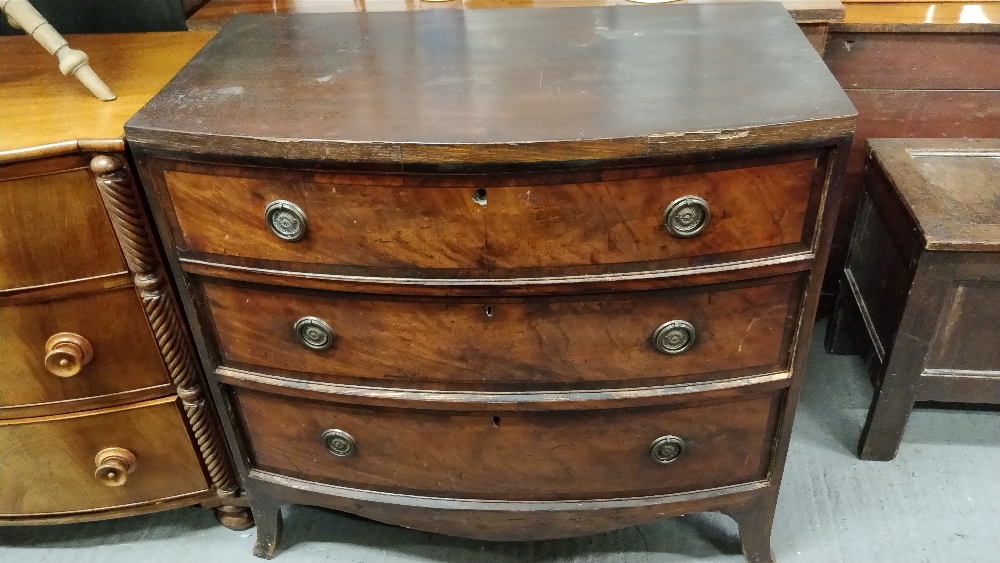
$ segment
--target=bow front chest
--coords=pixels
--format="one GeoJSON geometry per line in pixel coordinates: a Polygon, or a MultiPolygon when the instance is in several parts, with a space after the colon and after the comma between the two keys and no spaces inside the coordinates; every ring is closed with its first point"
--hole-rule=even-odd
{"type": "Polygon", "coordinates": [[[544,539],[599,532],[694,511],[719,510],[738,520],[747,559],[768,562],[771,523],[855,112],[809,43],[778,3],[575,9],[451,11],[235,18],[125,128],[218,401],[259,528],[256,554],[269,558],[277,545],[282,503],[321,505],[420,530],[491,540],[544,539]]]}

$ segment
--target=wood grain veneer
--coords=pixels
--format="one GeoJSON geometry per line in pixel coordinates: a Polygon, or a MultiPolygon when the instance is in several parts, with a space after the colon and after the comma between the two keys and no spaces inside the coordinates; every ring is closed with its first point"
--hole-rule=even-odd
{"type": "Polygon", "coordinates": [[[694,289],[555,296],[542,298],[421,298],[397,296],[379,298],[355,294],[305,294],[262,287],[208,283],[202,285],[224,365],[242,366],[317,381],[363,383],[376,386],[517,389],[605,388],[700,381],[787,370],[788,320],[797,316],[801,277],[789,277],[694,289]],[[661,324],[678,318],[692,323],[697,333],[695,346],[683,354],[668,355],[655,350],[652,335],[661,324]],[[304,347],[295,337],[292,325],[303,316],[316,316],[330,324],[337,336],[332,348],[318,352],[304,347]]]}
{"type": "Polygon", "coordinates": [[[178,247],[192,252],[252,259],[316,263],[346,267],[460,270],[476,277],[527,268],[556,268],[670,260],[672,264],[693,263],[692,258],[710,254],[740,253],[755,256],[810,249],[817,204],[808,188],[816,179],[816,157],[781,163],[737,168],[746,162],[719,163],[719,172],[695,173],[681,168],[606,171],[602,174],[558,174],[503,178],[495,177],[445,178],[316,174],[287,175],[276,171],[233,169],[231,177],[213,173],[214,167],[169,166],[162,175],[180,227],[178,247]],[[675,199],[692,195],[707,200],[712,217],[701,236],[684,239],[671,236],[663,226],[664,212],[675,199]],[[264,208],[274,200],[287,200],[299,206],[309,220],[305,239],[292,243],[275,238],[264,218],[264,208]]]}
{"type": "Polygon", "coordinates": [[[136,390],[158,388],[161,395],[169,393],[169,381],[144,313],[133,288],[123,287],[118,289],[54,300],[0,307],[0,369],[5,383],[0,389],[0,418],[6,418],[17,412],[16,407],[48,403],[63,403],[51,407],[66,409],[65,401],[77,401],[136,390]],[[44,364],[45,344],[49,337],[60,332],[78,333],[89,341],[94,350],[94,357],[78,374],[71,377],[58,377],[47,370],[44,364]]]}
{"type": "Polygon", "coordinates": [[[207,492],[208,488],[197,457],[186,432],[175,396],[145,402],[64,416],[20,419],[0,422],[4,464],[0,464],[0,518],[46,517],[65,516],[124,506],[139,506],[207,492]],[[126,448],[135,454],[138,464],[123,486],[109,487],[95,479],[95,454],[108,447],[126,448]]]}
{"type": "Polygon", "coordinates": [[[605,410],[582,406],[585,410],[553,412],[524,405],[519,412],[494,416],[487,405],[468,405],[469,411],[426,412],[418,408],[372,409],[296,400],[239,389],[235,401],[241,416],[255,421],[246,427],[253,467],[323,483],[395,493],[494,500],[547,500],[640,497],[743,483],[767,478],[771,440],[780,397],[766,396],[739,402],[685,408],[605,410]],[[685,436],[686,448],[676,461],[664,465],[649,462],[649,444],[664,433],[685,436]],[[357,441],[357,455],[340,459],[327,452],[318,438],[328,428],[346,429],[357,441]],[[510,463],[515,459],[530,459],[531,463],[510,463]]]}
{"type": "Polygon", "coordinates": [[[74,159],[53,170],[48,167],[30,171],[23,167],[17,172],[0,169],[0,224],[5,225],[5,235],[0,240],[0,296],[7,290],[37,286],[125,272],[125,264],[96,187],[83,159],[74,159]],[[67,229],[63,225],[72,225],[79,228],[67,229]]]}

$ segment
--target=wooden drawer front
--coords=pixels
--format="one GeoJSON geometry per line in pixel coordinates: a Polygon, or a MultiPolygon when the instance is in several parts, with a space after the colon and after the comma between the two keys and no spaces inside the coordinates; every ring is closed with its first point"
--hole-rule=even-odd
{"type": "Polygon", "coordinates": [[[174,396],[120,408],[86,412],[64,417],[35,418],[0,423],[0,441],[2,445],[0,471],[0,517],[79,512],[148,503],[207,490],[206,482],[174,396]],[[108,448],[123,448],[135,455],[136,467],[121,486],[108,486],[95,479],[95,455],[108,448]]]}
{"type": "MultiPolygon", "coordinates": [[[[125,287],[113,290],[50,301],[0,307],[0,419],[5,409],[22,405],[76,400],[159,386],[166,386],[169,381],[135,288],[125,287]],[[72,333],[84,337],[93,349],[92,359],[80,368],[76,375],[59,377],[46,369],[46,342],[55,333],[72,333]]],[[[71,404],[65,407],[69,410],[80,410],[71,404]]]]}
{"type": "Polygon", "coordinates": [[[6,180],[0,174],[0,290],[36,286],[126,271],[123,258],[97,188],[89,172],[85,168],[6,180]]]}
{"type": "MultiPolygon", "coordinates": [[[[595,174],[571,184],[566,176],[544,178],[547,184],[530,184],[535,180],[512,178],[510,186],[484,184],[484,180],[457,180],[414,177],[263,173],[232,169],[233,177],[168,170],[164,174],[183,239],[177,242],[185,249],[218,255],[352,267],[445,269],[476,276],[491,270],[603,265],[678,259],[720,253],[769,254],[761,249],[773,247],[802,250],[810,245],[813,209],[809,207],[816,160],[810,159],[730,170],[668,176],[657,170],[621,170],[595,174]],[[711,217],[701,234],[689,238],[673,237],[663,226],[664,212],[672,202],[688,194],[707,200],[711,217]],[[284,199],[299,207],[308,221],[304,239],[288,243],[271,232],[263,214],[269,203],[284,199]]],[[[407,275],[427,276],[426,270],[407,275]]]]}
{"type": "Polygon", "coordinates": [[[502,387],[557,388],[615,386],[708,379],[784,370],[793,316],[798,313],[799,276],[788,276],[745,284],[607,294],[521,298],[413,298],[352,294],[291,293],[274,288],[208,283],[203,286],[212,314],[224,362],[237,367],[260,367],[306,379],[347,382],[366,380],[381,385],[411,386],[415,384],[502,387]],[[695,343],[683,353],[666,354],[655,349],[653,334],[662,324],[675,320],[687,321],[695,328],[695,343]],[[332,347],[324,350],[308,349],[298,338],[294,324],[303,317],[316,317],[329,325],[334,335],[332,347]]]}
{"type": "Polygon", "coordinates": [[[403,408],[364,408],[294,399],[239,389],[236,401],[248,435],[253,467],[274,473],[343,486],[422,495],[510,500],[611,498],[670,493],[746,482],[766,478],[778,402],[777,395],[723,404],[683,408],[587,409],[553,412],[525,406],[514,412],[492,413],[487,405],[470,406],[468,410],[438,411],[403,408]],[[684,441],[684,453],[671,463],[656,463],[649,454],[652,442],[662,436],[678,436],[684,441]],[[347,433],[356,443],[355,454],[339,458],[326,450],[321,436],[333,428],[347,433]]]}

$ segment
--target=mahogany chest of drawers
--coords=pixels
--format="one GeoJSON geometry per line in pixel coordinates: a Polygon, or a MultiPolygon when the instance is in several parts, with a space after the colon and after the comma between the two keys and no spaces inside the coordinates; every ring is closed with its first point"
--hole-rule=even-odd
{"type": "Polygon", "coordinates": [[[209,39],[205,34],[154,33],[75,37],[74,44],[87,51],[93,64],[117,91],[120,99],[102,104],[79,84],[54,72],[53,59],[28,36],[0,37],[3,64],[0,83],[0,525],[52,523],[110,518],[199,503],[216,508],[220,522],[240,530],[253,525],[244,499],[239,498],[238,481],[169,277],[125,154],[122,124],[209,39]],[[125,70],[115,65],[124,52],[134,65],[125,70]]]}
{"type": "Polygon", "coordinates": [[[258,526],[256,555],[271,557],[278,542],[281,503],[311,503],[423,530],[491,540],[543,539],[598,532],[698,510],[721,510],[738,520],[747,559],[768,562],[770,528],[835,208],[854,121],[853,108],[780,4],[691,6],[425,12],[236,18],[125,127],[228,428],[258,526]]]}

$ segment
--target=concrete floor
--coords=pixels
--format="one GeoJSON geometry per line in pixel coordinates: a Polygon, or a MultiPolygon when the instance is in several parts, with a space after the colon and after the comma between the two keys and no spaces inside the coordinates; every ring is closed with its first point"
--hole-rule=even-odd
{"type": "MultiPolygon", "coordinates": [[[[817,328],[795,426],[772,539],[773,550],[780,563],[873,562],[945,562],[982,563],[1000,561],[1000,412],[921,408],[912,415],[898,459],[890,463],[857,461],[854,452],[871,393],[859,358],[825,355],[821,343],[825,322],[817,328]]],[[[400,529],[316,508],[294,506],[285,508],[285,532],[277,562],[395,562],[498,563],[506,562],[645,563],[696,561],[703,563],[742,562],[734,522],[715,514],[696,514],[599,535],[567,540],[524,543],[486,543],[400,529]]],[[[210,512],[194,507],[120,520],[63,526],[0,528],[0,562],[49,562],[134,561],[143,563],[203,561],[215,563],[257,561],[250,555],[254,531],[232,532],[216,524],[210,512]]]]}

